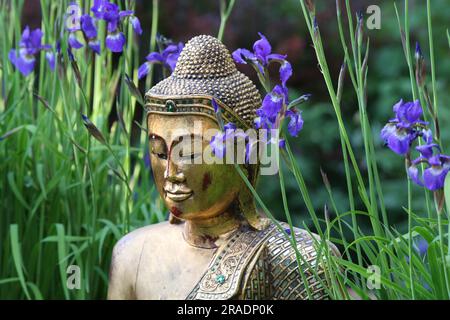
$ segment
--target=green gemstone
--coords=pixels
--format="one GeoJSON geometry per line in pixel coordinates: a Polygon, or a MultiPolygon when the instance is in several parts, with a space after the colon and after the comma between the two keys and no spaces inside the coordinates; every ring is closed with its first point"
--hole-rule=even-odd
{"type": "Polygon", "coordinates": [[[225,276],[222,274],[218,275],[216,277],[216,282],[220,284],[223,284],[225,281],[225,276]]]}
{"type": "Polygon", "coordinates": [[[167,101],[166,104],[166,110],[169,112],[176,112],[176,107],[173,101],[167,101]]]}

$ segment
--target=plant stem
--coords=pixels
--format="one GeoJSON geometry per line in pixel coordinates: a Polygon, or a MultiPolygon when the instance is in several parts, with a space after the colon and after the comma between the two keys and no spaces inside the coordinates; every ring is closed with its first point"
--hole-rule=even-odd
{"type": "Polygon", "coordinates": [[[230,1],[227,7],[226,4],[226,0],[221,0],[220,3],[220,12],[221,20],[218,34],[217,38],[221,41],[223,40],[223,37],[226,24],[235,3],[235,0],[230,0],[230,1]]]}

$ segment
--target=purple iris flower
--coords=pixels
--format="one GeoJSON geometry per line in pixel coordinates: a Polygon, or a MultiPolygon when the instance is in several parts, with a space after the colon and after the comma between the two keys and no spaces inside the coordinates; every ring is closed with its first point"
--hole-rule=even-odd
{"type": "Polygon", "coordinates": [[[292,74],[292,68],[290,63],[284,59],[288,56],[280,54],[272,53],[272,48],[268,40],[262,33],[258,33],[261,38],[255,42],[253,46],[253,53],[247,49],[240,48],[236,50],[232,53],[233,58],[236,63],[243,64],[247,64],[248,61],[255,65],[261,73],[263,75],[265,75],[267,66],[273,61],[279,62],[281,65],[279,72],[280,72],[280,77],[282,81],[282,85],[285,86],[286,82],[292,74]]]}
{"type": "Polygon", "coordinates": [[[420,238],[416,243],[417,251],[421,257],[425,256],[427,252],[429,246],[427,241],[423,238],[420,238]]]}
{"type": "Polygon", "coordinates": [[[267,120],[264,116],[261,110],[262,109],[255,110],[258,117],[257,116],[254,120],[254,125],[256,129],[269,129],[269,124],[267,120]]]}
{"type": "Polygon", "coordinates": [[[183,48],[185,44],[181,43],[175,44],[170,44],[164,49],[162,53],[156,52],[152,52],[146,56],[147,61],[139,67],[138,72],[138,78],[141,79],[147,75],[149,71],[150,64],[155,63],[159,63],[172,71],[175,69],[176,63],[183,48]]]}
{"type": "Polygon", "coordinates": [[[412,141],[415,139],[415,135],[409,132],[405,129],[398,129],[396,125],[392,123],[388,123],[382,130],[380,135],[390,149],[396,153],[401,155],[405,155],[409,152],[412,141]]]}
{"type": "Polygon", "coordinates": [[[107,0],[94,0],[94,4],[91,8],[91,10],[96,18],[104,20],[108,22],[113,22],[119,19],[119,8],[117,4],[112,3],[107,0]]]}
{"type": "Polygon", "coordinates": [[[427,140],[428,131],[424,131],[422,127],[428,124],[421,119],[422,113],[422,108],[418,100],[404,103],[402,99],[392,107],[396,117],[389,121],[382,130],[380,135],[390,149],[400,155],[406,155],[410,150],[412,142],[419,136],[423,136],[427,140]]]}
{"type": "Polygon", "coordinates": [[[417,164],[412,164],[414,165],[409,166],[407,170],[408,175],[411,179],[414,182],[418,185],[423,187],[423,183],[419,175],[420,175],[419,170],[416,165],[417,164]]]}
{"type": "Polygon", "coordinates": [[[75,2],[71,2],[68,8],[68,9],[72,10],[68,12],[69,16],[74,18],[70,21],[69,20],[66,24],[66,28],[68,32],[69,30],[68,42],[69,46],[74,49],[78,49],[83,47],[83,44],[78,40],[76,36],[77,32],[81,30],[80,19],[78,18],[80,13],[81,13],[81,9],[77,3],[75,2]]]}
{"type": "Polygon", "coordinates": [[[276,85],[271,92],[266,95],[263,100],[261,108],[256,111],[257,117],[254,122],[256,128],[262,128],[266,129],[273,128],[277,120],[278,115],[280,115],[286,104],[287,106],[287,96],[288,94],[286,86],[276,85]]]}
{"type": "MultiPolygon", "coordinates": [[[[287,82],[293,73],[292,66],[286,59],[286,55],[272,53],[272,48],[268,40],[263,34],[259,33],[260,39],[255,42],[253,46],[253,52],[247,49],[240,48],[231,53],[236,63],[245,64],[249,63],[253,65],[261,80],[261,75],[267,80],[267,68],[271,62],[276,62],[280,64],[279,72],[281,84],[276,85],[271,91],[267,93],[263,100],[260,108],[255,111],[257,116],[254,120],[254,125],[256,129],[277,129],[285,118],[289,121],[287,126],[290,136],[297,136],[303,126],[303,120],[299,111],[295,109],[295,106],[303,101],[299,98],[289,104],[287,82]]],[[[248,163],[249,157],[255,145],[247,135],[246,140],[246,160],[248,163]]],[[[263,139],[263,143],[278,143],[279,148],[284,148],[286,143],[285,139],[277,139],[273,138],[267,139],[263,139]]]]}
{"type": "Polygon", "coordinates": [[[97,34],[97,29],[94,18],[87,14],[81,16],[80,20],[81,26],[81,30],[82,30],[85,37],[86,38],[88,47],[97,54],[99,55],[101,50],[101,47],[100,42],[97,38],[98,32],[97,34]]]}
{"type": "Polygon", "coordinates": [[[424,170],[423,177],[425,187],[432,191],[437,190],[443,188],[445,180],[445,178],[449,170],[449,169],[441,165],[437,165],[439,166],[432,166],[424,170]]]}
{"type": "Polygon", "coordinates": [[[151,164],[151,162],[150,155],[148,151],[146,151],[144,158],[144,164],[146,168],[150,168],[151,164]]]}
{"type": "Polygon", "coordinates": [[[101,51],[101,47],[100,42],[99,40],[89,40],[88,43],[89,48],[97,54],[100,55],[101,51]]]}
{"type": "Polygon", "coordinates": [[[94,0],[94,3],[92,7],[91,6],[91,11],[93,12],[95,17],[99,19],[103,19],[104,15],[104,10],[105,4],[109,2],[110,1],[104,0],[94,0]]]}
{"type": "Polygon", "coordinates": [[[246,139],[245,161],[248,164],[252,161],[256,160],[257,156],[258,147],[257,149],[258,141],[250,136],[247,136],[246,139]]]}
{"type": "Polygon", "coordinates": [[[282,64],[279,71],[280,71],[280,77],[283,87],[285,86],[287,81],[292,75],[292,68],[291,64],[287,61],[285,59],[282,64]]]}
{"type": "Polygon", "coordinates": [[[381,131],[381,137],[386,143],[388,147],[396,153],[409,156],[412,143],[420,136],[425,140],[425,144],[417,146],[415,149],[420,153],[420,157],[412,161],[407,171],[408,175],[413,182],[430,190],[433,191],[443,188],[446,176],[450,169],[450,157],[446,155],[441,154],[441,149],[439,145],[433,142],[433,133],[427,126],[427,122],[422,120],[422,108],[418,100],[411,102],[404,102],[401,100],[393,106],[393,110],[395,114],[395,118],[390,120],[381,131]],[[418,166],[421,162],[426,166],[421,175],[418,166]]]}
{"type": "Polygon", "coordinates": [[[397,117],[390,121],[396,122],[401,127],[405,128],[409,128],[414,125],[419,124],[427,124],[420,119],[423,113],[419,100],[412,102],[408,102],[404,103],[402,99],[392,107],[397,117]]]}
{"type": "Polygon", "coordinates": [[[219,132],[211,138],[210,144],[213,154],[220,159],[224,157],[226,153],[226,147],[227,143],[233,143],[238,139],[243,139],[245,142],[245,160],[248,164],[252,153],[254,151],[256,146],[255,142],[257,142],[241,130],[238,130],[236,125],[230,121],[229,123],[225,124],[223,128],[223,132],[219,132]]]}
{"type": "Polygon", "coordinates": [[[125,44],[126,39],[123,33],[118,31],[114,32],[116,33],[108,33],[105,43],[107,48],[109,48],[111,52],[122,52],[125,44]]]}
{"type": "Polygon", "coordinates": [[[285,99],[283,88],[278,85],[274,87],[271,93],[267,94],[263,100],[261,110],[262,108],[262,113],[266,118],[271,119],[273,123],[275,119],[281,110],[283,106],[285,99]]]}
{"type": "Polygon", "coordinates": [[[216,157],[221,159],[224,157],[225,153],[226,137],[226,133],[224,133],[220,132],[213,136],[210,142],[210,147],[211,145],[212,152],[216,157]]]}
{"type": "Polygon", "coordinates": [[[80,19],[81,27],[82,30],[87,39],[92,39],[97,37],[97,28],[96,28],[94,19],[89,15],[85,14],[86,15],[82,15],[80,19]]]}
{"type": "Polygon", "coordinates": [[[429,167],[423,171],[423,179],[425,187],[432,191],[437,190],[443,188],[446,176],[450,169],[450,157],[446,155],[437,154],[429,158],[428,161],[429,167]]]}
{"type": "Polygon", "coordinates": [[[446,176],[450,169],[450,157],[439,153],[434,154],[434,150],[440,151],[439,146],[435,144],[428,144],[416,148],[420,152],[422,156],[414,160],[408,170],[408,174],[412,181],[421,186],[425,186],[428,190],[434,191],[443,188],[446,176]],[[417,165],[420,163],[424,163],[428,166],[423,172],[421,177],[417,165]]]}
{"type": "MultiPolygon", "coordinates": [[[[283,115],[282,110],[285,110],[287,105],[287,87],[278,85],[276,85],[271,93],[267,94],[263,100],[262,105],[263,106],[256,111],[257,116],[254,121],[255,128],[262,128],[267,129],[271,128],[274,129],[279,116],[283,115]]],[[[296,137],[303,127],[303,120],[299,111],[294,108],[287,110],[284,114],[284,118],[288,118],[289,122],[287,127],[290,135],[296,137]]]]}
{"type": "Polygon", "coordinates": [[[288,125],[288,130],[291,136],[297,137],[298,133],[300,132],[303,127],[304,122],[301,116],[300,112],[294,109],[291,109],[286,111],[286,117],[290,118],[288,125]]]}
{"type": "Polygon", "coordinates": [[[430,158],[433,154],[433,149],[436,148],[437,150],[441,150],[440,149],[439,145],[432,143],[428,144],[427,144],[419,146],[416,147],[416,150],[420,152],[421,155],[425,158],[430,158]]]}
{"type": "Polygon", "coordinates": [[[34,69],[35,62],[35,58],[33,55],[27,54],[27,53],[26,49],[21,49],[20,48],[18,56],[15,49],[12,49],[9,53],[8,57],[12,64],[25,76],[29,75],[34,69]]]}
{"type": "Polygon", "coordinates": [[[233,132],[237,128],[235,124],[230,122],[224,125],[224,130],[227,132],[233,132]]]}
{"type": "Polygon", "coordinates": [[[43,35],[42,31],[38,28],[31,31],[27,25],[23,32],[19,45],[19,49],[13,49],[9,52],[8,57],[12,64],[25,76],[29,75],[34,69],[36,59],[35,56],[41,51],[47,51],[46,58],[48,61],[51,69],[54,70],[54,65],[55,61],[53,53],[49,51],[52,47],[49,45],[42,45],[42,39],[43,35]]]}
{"type": "Polygon", "coordinates": [[[220,109],[219,106],[214,98],[212,98],[211,103],[212,101],[212,105],[214,109],[215,114],[216,113],[218,113],[220,109]]]}
{"type": "Polygon", "coordinates": [[[130,22],[136,34],[142,34],[142,29],[138,18],[134,16],[134,11],[128,10],[120,11],[118,5],[110,2],[106,0],[95,0],[91,10],[96,18],[104,20],[108,23],[107,27],[108,31],[105,44],[108,49],[113,52],[122,52],[125,44],[126,39],[124,34],[119,30],[119,24],[121,20],[127,17],[130,17],[130,22]]]}
{"type": "Polygon", "coordinates": [[[45,54],[47,60],[49,64],[50,69],[53,71],[55,68],[55,56],[53,52],[49,51],[48,50],[45,54]]]}
{"type": "Polygon", "coordinates": [[[68,37],[68,43],[70,47],[74,49],[78,49],[83,47],[83,44],[80,42],[78,40],[75,32],[70,32],[69,36],[68,37]]]}
{"type": "Polygon", "coordinates": [[[139,35],[141,35],[143,31],[142,30],[141,26],[140,21],[137,17],[133,16],[131,17],[130,18],[130,22],[132,25],[134,31],[139,35]]]}

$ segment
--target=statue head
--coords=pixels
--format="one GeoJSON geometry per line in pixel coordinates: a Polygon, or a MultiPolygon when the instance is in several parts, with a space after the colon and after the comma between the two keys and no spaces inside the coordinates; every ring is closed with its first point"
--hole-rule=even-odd
{"type": "MultiPolygon", "coordinates": [[[[160,194],[171,214],[171,222],[182,220],[192,220],[213,217],[230,210],[240,215],[254,227],[260,229],[264,227],[264,221],[257,213],[252,195],[235,168],[233,164],[215,163],[205,163],[204,154],[211,154],[210,142],[213,132],[217,132],[220,128],[214,105],[218,106],[224,122],[232,122],[244,130],[252,127],[256,109],[260,107],[261,98],[255,86],[250,79],[238,71],[226,47],[214,37],[202,35],[193,38],[186,45],[181,53],[174,71],[170,76],[157,84],[146,93],[147,126],[149,135],[151,164],[155,183],[160,194]]],[[[259,164],[243,164],[241,168],[251,183],[255,186],[259,171],[259,164]]]]}

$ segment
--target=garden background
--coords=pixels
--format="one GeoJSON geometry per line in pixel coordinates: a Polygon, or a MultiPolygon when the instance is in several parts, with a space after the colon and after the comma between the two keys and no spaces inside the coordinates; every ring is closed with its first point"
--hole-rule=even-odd
{"type": "MultiPolygon", "coordinates": [[[[68,67],[68,57],[64,55],[66,69],[50,72],[42,55],[38,71],[25,78],[14,69],[6,57],[10,49],[16,47],[23,29],[27,25],[44,29],[44,43],[54,44],[58,34],[52,31],[59,15],[63,14],[69,1],[1,0],[0,25],[1,88],[0,109],[0,260],[0,298],[68,298],[105,298],[110,257],[114,243],[128,230],[166,219],[167,213],[153,187],[146,138],[138,124],[142,121],[142,109],[126,85],[125,74],[129,75],[142,93],[163,76],[161,67],[154,65],[153,76],[141,81],[137,81],[137,69],[149,52],[156,50],[155,31],[176,42],[185,42],[199,34],[217,35],[220,24],[220,1],[190,1],[176,0],[123,2],[126,7],[134,9],[143,29],[142,35],[135,37],[130,26],[126,27],[127,45],[123,54],[104,53],[99,58],[81,48],[75,54],[80,74],[68,67]],[[80,116],[80,109],[85,111],[110,143],[106,146],[90,137],[80,116]],[[65,284],[69,264],[80,265],[83,277],[80,290],[69,290],[65,284]]],[[[231,52],[238,48],[250,48],[262,32],[270,41],[274,52],[286,54],[295,72],[288,84],[292,98],[308,93],[312,98],[301,106],[304,126],[298,137],[289,140],[300,167],[315,209],[322,217],[325,204],[331,207],[329,195],[320,170],[326,173],[338,211],[348,210],[346,177],[337,123],[298,0],[237,0],[224,29],[223,42],[231,52]]],[[[370,42],[367,107],[390,226],[403,233],[408,231],[408,217],[404,209],[407,203],[408,188],[403,159],[384,146],[378,134],[392,114],[392,107],[399,99],[412,100],[410,76],[404,54],[393,1],[351,1],[351,12],[365,11],[370,4],[381,7],[381,29],[365,30],[370,42]]],[[[432,0],[431,5],[436,63],[436,87],[439,95],[441,134],[444,149],[448,150],[450,139],[450,96],[449,83],[450,65],[448,40],[446,34],[450,13],[447,0],[432,0]]],[[[330,71],[336,81],[344,58],[337,28],[335,1],[316,1],[317,18],[330,71]]],[[[361,173],[365,173],[363,136],[361,132],[358,104],[347,76],[342,97],[342,113],[361,173]]],[[[420,42],[429,69],[427,17],[427,1],[409,1],[410,43],[420,42]]],[[[284,168],[287,198],[294,225],[314,227],[294,177],[284,168]]],[[[257,191],[276,218],[285,221],[281,190],[276,176],[262,176],[257,191]]],[[[417,214],[426,211],[423,197],[412,197],[412,206],[417,214]]],[[[257,83],[258,79],[250,66],[238,65],[239,69],[257,83]]],[[[370,230],[369,220],[362,218],[358,220],[361,230],[370,230]]],[[[413,192],[420,193],[420,187],[413,185],[413,192]]],[[[356,209],[364,206],[355,198],[356,209]]],[[[402,9],[403,2],[398,0],[397,6],[402,9]]],[[[88,1],[80,1],[88,9],[88,1]]]]}

